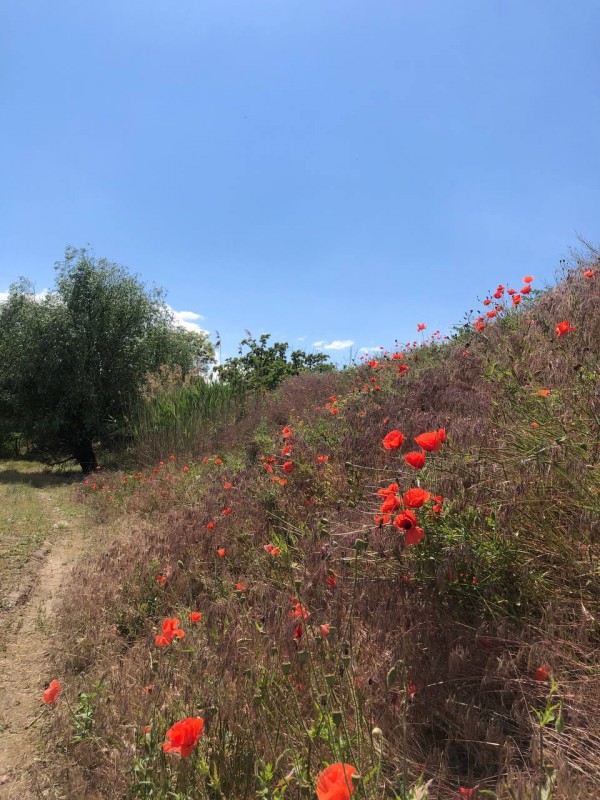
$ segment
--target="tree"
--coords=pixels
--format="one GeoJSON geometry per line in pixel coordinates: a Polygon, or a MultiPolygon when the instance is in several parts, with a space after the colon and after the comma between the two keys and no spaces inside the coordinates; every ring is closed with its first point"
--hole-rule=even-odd
{"type": "Polygon", "coordinates": [[[36,297],[33,286],[24,278],[11,287],[7,302],[0,306],[0,417],[9,421],[12,429],[21,433],[56,458],[60,456],[73,457],[87,473],[96,467],[94,447],[97,442],[107,444],[115,432],[126,426],[127,411],[137,400],[147,374],[164,365],[181,367],[184,374],[205,369],[214,360],[214,351],[206,336],[177,327],[159,289],[148,290],[140,280],[115,263],[96,258],[84,249],[67,248],[64,261],[56,264],[56,288],[43,298],[36,297]]]}
{"type": "Polygon", "coordinates": [[[253,390],[270,390],[276,388],[285,378],[307,371],[325,372],[334,370],[335,366],[329,362],[329,357],[322,353],[310,354],[297,349],[287,356],[288,344],[279,342],[269,345],[270,334],[262,334],[258,341],[247,331],[247,337],[240,342],[239,357],[227,359],[224,364],[217,368],[218,375],[223,382],[241,384],[253,390]],[[247,352],[242,351],[244,347],[248,348],[247,352]]]}

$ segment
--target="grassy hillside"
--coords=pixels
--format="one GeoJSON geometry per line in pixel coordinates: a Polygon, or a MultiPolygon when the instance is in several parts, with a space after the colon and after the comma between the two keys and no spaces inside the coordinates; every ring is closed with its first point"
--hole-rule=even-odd
{"type": "Polygon", "coordinates": [[[336,794],[320,789],[319,800],[347,797],[350,788],[358,798],[591,798],[600,786],[600,569],[600,399],[598,374],[600,275],[593,264],[579,262],[552,290],[496,297],[449,342],[435,335],[416,345],[384,352],[353,371],[291,378],[273,395],[245,402],[243,416],[230,409],[215,430],[185,431],[185,450],[167,452],[132,472],[100,472],[80,489],[101,515],[132,515],[131,537],[78,572],[64,614],[55,666],[67,699],[54,708],[51,734],[60,744],[59,779],[76,797],[95,790],[105,798],[314,798],[316,778],[328,763],[350,763],[362,777],[336,794]],[[188,716],[204,719],[204,733],[185,758],[163,750],[167,729],[188,716]],[[175,617],[184,635],[168,633],[175,617]]]}

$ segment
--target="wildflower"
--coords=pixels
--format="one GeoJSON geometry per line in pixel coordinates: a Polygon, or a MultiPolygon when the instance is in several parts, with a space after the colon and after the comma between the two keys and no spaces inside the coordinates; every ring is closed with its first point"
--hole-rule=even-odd
{"type": "Polygon", "coordinates": [[[392,354],[392,360],[400,360],[404,358],[404,353],[402,352],[396,352],[392,354]]]}
{"type": "Polygon", "coordinates": [[[490,305],[492,301],[490,298],[486,298],[483,302],[483,305],[486,306],[490,305]]]}
{"type": "Polygon", "coordinates": [[[576,330],[576,328],[571,325],[567,320],[558,323],[555,329],[556,335],[560,337],[576,330]]]}
{"type": "Polygon", "coordinates": [[[243,592],[247,591],[248,587],[247,585],[241,582],[237,582],[235,587],[237,591],[243,592]]]}
{"type": "Polygon", "coordinates": [[[331,573],[326,576],[326,580],[327,584],[332,588],[334,588],[337,586],[337,582],[335,574],[331,573]]]}
{"type": "Polygon", "coordinates": [[[181,638],[185,635],[184,631],[179,628],[179,619],[175,618],[167,618],[163,620],[162,627],[162,634],[155,636],[155,642],[157,645],[162,647],[167,646],[172,642],[174,638],[181,638]]]}
{"type": "Polygon", "coordinates": [[[412,467],[415,469],[420,469],[424,466],[426,458],[425,453],[417,451],[413,451],[408,453],[404,456],[404,460],[407,465],[412,467]]]}
{"type": "Polygon", "coordinates": [[[292,436],[292,431],[290,427],[289,426],[285,426],[282,431],[282,435],[285,440],[290,439],[292,436]]]}
{"type": "Polygon", "coordinates": [[[404,436],[401,432],[397,430],[393,430],[386,435],[382,441],[383,447],[388,450],[398,449],[402,444],[404,440],[404,436]]]}
{"type": "Polygon", "coordinates": [[[294,633],[294,637],[295,641],[299,641],[302,637],[303,632],[302,625],[298,624],[295,629],[294,633]]]}
{"type": "Polygon", "coordinates": [[[542,666],[538,666],[535,672],[535,680],[540,682],[547,681],[550,675],[550,671],[546,668],[542,666]]]}
{"type": "Polygon", "coordinates": [[[419,447],[428,452],[436,452],[440,450],[442,445],[445,440],[445,430],[443,434],[443,439],[440,431],[444,429],[440,429],[439,431],[427,432],[415,437],[414,440],[419,447]]]}
{"type": "Polygon", "coordinates": [[[232,509],[231,507],[228,507],[224,509],[222,513],[224,514],[222,515],[228,515],[231,513],[232,509]]]}
{"type": "Polygon", "coordinates": [[[226,553],[226,549],[223,547],[221,547],[217,549],[217,555],[222,558],[225,557],[226,553]]]}
{"type": "Polygon", "coordinates": [[[60,683],[57,679],[53,679],[49,685],[43,693],[42,700],[44,703],[54,705],[56,701],[62,690],[62,687],[60,683]]]}
{"type": "Polygon", "coordinates": [[[535,422],[532,422],[531,425],[532,428],[537,428],[539,427],[539,423],[535,422]]]}
{"type": "Polygon", "coordinates": [[[183,468],[183,472],[186,473],[189,471],[189,467],[188,466],[184,466],[183,468]]]}
{"type": "Polygon", "coordinates": [[[515,295],[512,298],[512,302],[513,306],[517,306],[521,301],[522,300],[521,295],[517,294],[513,294],[515,295]]]}
{"type": "Polygon", "coordinates": [[[380,507],[380,512],[383,514],[391,513],[399,509],[401,504],[399,498],[393,494],[389,494],[384,501],[380,507]]]}
{"type": "Polygon", "coordinates": [[[189,618],[192,623],[195,623],[200,621],[202,617],[202,612],[192,611],[189,614],[189,618]]]}
{"type": "Polygon", "coordinates": [[[214,521],[209,521],[206,526],[207,529],[210,530],[214,529],[215,525],[214,521]]]}
{"type": "Polygon", "coordinates": [[[293,448],[292,449],[292,445],[288,444],[283,447],[281,451],[281,454],[285,456],[291,453],[293,448]]]}
{"type": "Polygon", "coordinates": [[[479,332],[484,330],[486,326],[484,320],[483,322],[483,318],[479,318],[473,323],[473,327],[479,332]]]}
{"type": "Polygon", "coordinates": [[[294,619],[303,618],[301,619],[307,620],[311,613],[298,601],[294,598],[292,598],[292,603],[293,607],[290,613],[290,617],[294,619]]]}
{"type": "Polygon", "coordinates": [[[530,285],[527,284],[523,286],[521,290],[521,295],[527,295],[531,292],[531,288],[530,285]]]}
{"type": "Polygon", "coordinates": [[[377,494],[381,497],[387,497],[392,494],[396,494],[399,490],[399,485],[396,483],[391,483],[388,487],[384,488],[379,488],[377,494]]]}
{"type": "Polygon", "coordinates": [[[431,498],[431,494],[420,488],[413,488],[405,492],[402,498],[402,500],[406,508],[418,508],[420,507],[431,498]]]}
{"type": "Polygon", "coordinates": [[[459,787],[459,794],[461,798],[466,798],[466,800],[474,800],[475,796],[476,788],[471,788],[459,787]]]}
{"type": "Polygon", "coordinates": [[[373,518],[375,525],[381,527],[390,524],[391,519],[389,514],[385,514],[381,515],[375,515],[373,518]]]}
{"type": "Polygon", "coordinates": [[[330,633],[330,625],[326,623],[321,625],[320,626],[320,631],[323,636],[328,636],[330,633]]]}
{"type": "Polygon", "coordinates": [[[273,471],[273,468],[270,463],[264,463],[264,466],[266,470],[270,473],[274,472],[273,471]]]}
{"type": "Polygon", "coordinates": [[[175,455],[169,455],[169,460],[175,460],[175,455]]]}
{"type": "Polygon", "coordinates": [[[291,474],[294,468],[294,463],[291,461],[285,461],[282,468],[285,474],[291,474]]]}
{"type": "Polygon", "coordinates": [[[156,576],[156,580],[159,585],[164,585],[167,579],[163,574],[159,574],[157,575],[156,576]]]}
{"type": "Polygon", "coordinates": [[[417,326],[417,331],[420,332],[426,329],[426,324],[422,323],[418,323],[417,326]]]}
{"type": "Polygon", "coordinates": [[[589,278],[593,278],[596,272],[597,271],[590,269],[588,269],[583,272],[584,277],[589,278]]]}
{"type": "Polygon", "coordinates": [[[406,531],[410,529],[417,524],[417,520],[416,515],[411,510],[405,510],[395,517],[393,521],[393,525],[400,530],[406,531]]]}
{"type": "Polygon", "coordinates": [[[335,407],[331,409],[331,413],[335,415],[337,415],[339,413],[339,409],[336,407],[335,407]]]}
{"type": "Polygon", "coordinates": [[[226,482],[223,487],[226,490],[230,490],[232,487],[232,483],[230,482],[226,482]]]}
{"type": "Polygon", "coordinates": [[[541,389],[536,392],[537,396],[543,397],[547,397],[551,394],[551,390],[549,389],[541,389]]]}
{"type": "Polygon", "coordinates": [[[142,688],[142,691],[145,693],[151,693],[154,689],[154,684],[150,684],[152,685],[147,685],[142,688]]]}
{"type": "Polygon", "coordinates": [[[534,279],[533,276],[529,275],[526,275],[523,279],[522,283],[528,284],[532,283],[534,279]]]}
{"type": "Polygon", "coordinates": [[[329,459],[329,456],[327,455],[321,455],[317,456],[317,462],[320,464],[326,463],[329,459]]]}
{"type": "Polygon", "coordinates": [[[355,789],[352,780],[352,775],[358,775],[358,772],[354,766],[339,762],[331,765],[324,769],[318,777],[316,791],[318,800],[349,800],[355,789]]]}
{"type": "Polygon", "coordinates": [[[146,725],[141,728],[141,733],[145,735],[147,735],[151,733],[152,727],[151,725],[146,725]]]}
{"type": "Polygon", "coordinates": [[[166,738],[171,741],[163,743],[162,748],[164,752],[174,752],[179,754],[182,758],[189,757],[194,747],[203,733],[204,721],[202,718],[194,718],[188,717],[174,724],[166,733],[166,738]]]}
{"type": "Polygon", "coordinates": [[[407,691],[410,698],[411,699],[413,699],[415,695],[417,690],[417,686],[415,682],[410,681],[407,685],[407,691]]]}

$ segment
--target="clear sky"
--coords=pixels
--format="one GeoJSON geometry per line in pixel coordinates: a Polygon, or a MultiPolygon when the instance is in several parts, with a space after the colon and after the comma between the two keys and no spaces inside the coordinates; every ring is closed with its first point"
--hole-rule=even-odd
{"type": "MultiPolygon", "coordinates": [[[[1,0],[0,13],[0,293],[22,274],[42,289],[53,284],[53,266],[68,245],[85,245],[167,290],[170,305],[210,331],[221,331],[225,355],[233,354],[245,331],[266,332],[302,348],[352,342],[352,350],[414,339],[417,321],[446,330],[499,281],[518,284],[525,273],[533,273],[537,287],[551,281],[559,262],[582,236],[598,243],[600,198],[600,1],[593,0],[1,0]]],[[[348,360],[349,348],[327,350],[338,361],[348,360]]]]}

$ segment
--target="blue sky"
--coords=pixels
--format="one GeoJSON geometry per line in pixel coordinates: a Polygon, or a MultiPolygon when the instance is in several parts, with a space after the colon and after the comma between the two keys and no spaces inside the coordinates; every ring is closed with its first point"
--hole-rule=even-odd
{"type": "MultiPolygon", "coordinates": [[[[224,356],[233,354],[246,328],[312,350],[313,343],[352,342],[352,350],[414,339],[417,321],[445,331],[500,281],[518,284],[525,273],[535,274],[537,287],[551,282],[559,262],[582,236],[597,243],[600,196],[600,2],[593,0],[146,0],[4,0],[0,7],[0,293],[22,274],[42,289],[49,286],[66,245],[85,245],[167,290],[170,305],[210,331],[221,331],[224,356]]],[[[327,350],[338,361],[348,360],[348,349],[327,350]]]]}

